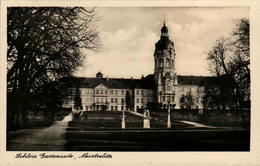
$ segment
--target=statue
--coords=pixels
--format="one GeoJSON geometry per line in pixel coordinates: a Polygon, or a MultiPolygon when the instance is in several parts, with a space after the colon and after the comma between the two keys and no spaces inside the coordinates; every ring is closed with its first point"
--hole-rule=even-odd
{"type": "Polygon", "coordinates": [[[143,128],[150,128],[150,113],[148,109],[145,109],[143,117],[144,117],[143,128]]]}

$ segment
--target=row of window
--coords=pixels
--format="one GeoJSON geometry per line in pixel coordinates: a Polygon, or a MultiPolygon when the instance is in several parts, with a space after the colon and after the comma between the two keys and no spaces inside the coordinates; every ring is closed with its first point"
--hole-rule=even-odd
{"type": "MultiPolygon", "coordinates": [[[[126,90],[120,90],[114,89],[116,90],[109,90],[109,94],[112,95],[116,94],[115,95],[121,94],[119,95],[125,95],[126,94],[126,90]]],[[[102,94],[100,95],[105,94],[107,95],[108,94],[108,90],[104,89],[96,89],[95,92],[95,94],[102,94]]]]}
{"type": "MultiPolygon", "coordinates": [[[[85,107],[86,111],[96,110],[100,110],[103,108],[100,106],[93,107],[91,106],[87,106],[85,107]]],[[[113,110],[117,111],[118,110],[118,106],[112,106],[111,105],[110,110],[114,111],[113,110]]],[[[123,108],[125,107],[121,106],[121,110],[125,109],[123,108]]]]}
{"type": "MultiPolygon", "coordinates": [[[[114,95],[126,95],[126,91],[129,91],[127,90],[111,89],[110,90],[106,89],[95,89],[94,92],[95,94],[102,95],[109,95],[107,94],[114,95]]],[[[81,92],[84,92],[81,94],[85,95],[84,94],[88,95],[89,94],[93,94],[93,90],[91,89],[85,89],[81,92]]],[[[141,89],[135,91],[136,95],[143,95],[145,94],[145,90],[139,90],[141,89]]],[[[150,94],[149,92],[148,94],[150,94]]]]}
{"type": "MultiPolygon", "coordinates": [[[[152,102],[152,98],[136,98],[136,103],[147,103],[152,102]]],[[[96,97],[95,100],[95,102],[99,103],[97,102],[103,103],[103,102],[107,103],[108,102],[108,98],[104,97],[96,97]]],[[[123,98],[110,98],[110,103],[122,103],[125,99],[123,98]]],[[[91,99],[92,98],[87,98],[86,101],[91,99]]],[[[163,97],[165,97],[164,95],[163,97]]]]}
{"type": "MultiPolygon", "coordinates": [[[[159,59],[158,62],[155,62],[158,63],[160,68],[163,68],[164,66],[164,64],[163,59],[159,59]]],[[[166,60],[165,67],[168,67],[169,69],[170,65],[170,60],[167,58],[166,60]]],[[[172,60],[172,65],[174,65],[174,60],[172,60]]],[[[157,65],[158,64],[156,64],[156,65],[157,65]]]]}
{"type": "MultiPolygon", "coordinates": [[[[136,90],[135,93],[137,95],[144,95],[145,94],[145,90],[136,90]]],[[[148,92],[150,91],[146,91],[147,94],[150,94],[153,92],[151,90],[151,93],[148,92]]]]}
{"type": "Polygon", "coordinates": [[[145,98],[136,98],[136,103],[143,103],[141,104],[146,103],[152,102],[152,98],[146,98],[146,102],[145,99],[145,98]]]}
{"type": "Polygon", "coordinates": [[[203,92],[203,88],[199,87],[185,87],[187,88],[181,87],[179,91],[182,92],[186,91],[193,92],[197,92],[198,93],[203,92]]]}
{"type": "Polygon", "coordinates": [[[174,96],[162,96],[162,101],[165,102],[170,102],[168,101],[174,102],[174,96]]]}
{"type": "MultiPolygon", "coordinates": [[[[105,103],[109,102],[109,99],[108,98],[98,97],[96,99],[95,97],[95,102],[100,103],[105,103]]],[[[110,102],[113,103],[122,103],[124,100],[124,98],[110,98],[110,102]]]]}

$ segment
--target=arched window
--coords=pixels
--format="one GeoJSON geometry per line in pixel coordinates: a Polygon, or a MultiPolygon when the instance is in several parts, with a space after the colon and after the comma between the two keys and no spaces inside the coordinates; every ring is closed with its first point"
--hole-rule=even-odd
{"type": "Polygon", "coordinates": [[[163,60],[161,59],[159,59],[159,65],[161,66],[158,66],[162,68],[163,66],[163,60]]]}
{"type": "Polygon", "coordinates": [[[167,84],[167,91],[171,91],[171,85],[169,81],[167,84]]]}
{"type": "Polygon", "coordinates": [[[166,62],[166,67],[170,67],[170,61],[167,57],[166,62]]]}

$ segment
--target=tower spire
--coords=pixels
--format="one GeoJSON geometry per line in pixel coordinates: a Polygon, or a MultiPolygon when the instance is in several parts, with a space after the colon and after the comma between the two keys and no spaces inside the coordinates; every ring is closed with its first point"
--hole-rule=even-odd
{"type": "Polygon", "coordinates": [[[165,14],[163,14],[163,19],[164,21],[163,26],[167,26],[165,24],[165,14]]]}
{"type": "Polygon", "coordinates": [[[161,29],[161,37],[166,38],[168,38],[168,28],[166,27],[165,20],[165,14],[164,16],[163,23],[163,27],[161,29]]]}

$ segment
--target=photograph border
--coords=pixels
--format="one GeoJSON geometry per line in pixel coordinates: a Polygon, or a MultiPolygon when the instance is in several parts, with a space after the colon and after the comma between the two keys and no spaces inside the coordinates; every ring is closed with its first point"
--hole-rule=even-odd
{"type": "MultiPolygon", "coordinates": [[[[0,67],[1,78],[0,89],[2,93],[1,98],[1,126],[0,130],[1,134],[0,141],[0,157],[1,159],[0,164],[8,166],[11,165],[47,165],[62,164],[63,166],[70,165],[142,165],[164,165],[168,164],[177,165],[231,165],[244,165],[253,166],[260,165],[260,151],[259,147],[260,133],[260,120],[259,103],[257,103],[259,96],[260,73],[258,72],[260,67],[260,61],[259,57],[260,53],[260,1],[256,0],[248,0],[244,1],[232,0],[227,1],[223,0],[186,0],[181,2],[176,0],[170,1],[151,1],[147,0],[139,1],[126,1],[122,2],[116,1],[103,1],[99,2],[95,1],[89,1],[87,2],[82,0],[72,1],[24,1],[14,0],[10,1],[4,0],[1,3],[1,47],[0,49],[2,57],[0,59],[1,69],[0,67]],[[251,70],[252,68],[251,77],[251,141],[250,152],[107,152],[113,156],[112,159],[105,158],[101,159],[96,158],[70,159],[69,158],[65,159],[60,158],[58,159],[17,159],[15,157],[18,152],[6,151],[6,69],[7,64],[6,60],[7,36],[6,38],[7,28],[6,26],[7,22],[6,14],[7,8],[12,6],[64,6],[117,7],[153,7],[157,6],[164,7],[191,7],[235,7],[244,6],[250,8],[250,48],[251,70]]],[[[84,152],[72,152],[67,151],[63,152],[45,152],[49,154],[62,154],[66,155],[71,153],[76,156],[81,156],[84,152]]],[[[28,152],[24,151],[23,153],[39,154],[44,152],[28,152]]],[[[88,152],[94,154],[97,152],[88,152]]]]}

